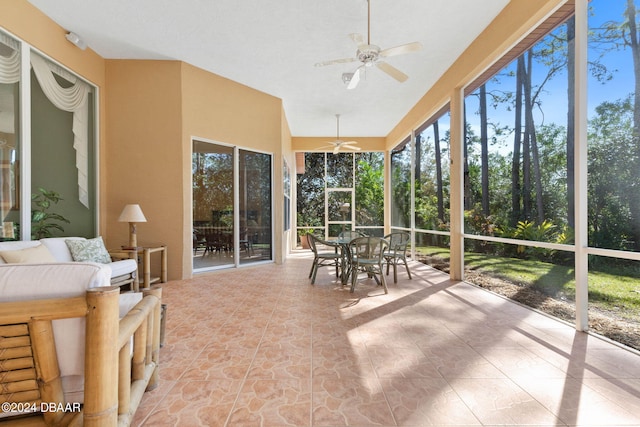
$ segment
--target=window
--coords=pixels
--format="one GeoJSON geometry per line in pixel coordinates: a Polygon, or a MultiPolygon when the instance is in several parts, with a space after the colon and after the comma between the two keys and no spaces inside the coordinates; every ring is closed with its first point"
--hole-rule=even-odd
{"type": "Polygon", "coordinates": [[[19,187],[20,161],[20,80],[21,75],[20,62],[20,46],[19,42],[0,32],[0,185],[0,240],[10,240],[19,239],[20,221],[20,191],[19,187]]]}

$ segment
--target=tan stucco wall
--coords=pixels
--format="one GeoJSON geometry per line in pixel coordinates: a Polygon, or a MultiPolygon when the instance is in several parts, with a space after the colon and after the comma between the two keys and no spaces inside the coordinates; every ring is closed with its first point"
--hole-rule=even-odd
{"type": "Polygon", "coordinates": [[[107,217],[107,240],[117,245],[124,244],[128,241],[128,228],[126,224],[118,223],[117,219],[125,204],[139,203],[147,219],[146,223],[138,224],[138,243],[142,245],[167,244],[169,278],[181,278],[183,269],[180,255],[182,251],[183,185],[181,140],[181,63],[176,61],[151,61],[107,60],[106,65],[107,90],[106,97],[107,120],[104,124],[107,129],[106,159],[107,169],[103,175],[107,189],[106,204],[103,209],[107,217]]]}
{"type": "MultiPolygon", "coordinates": [[[[292,136],[284,110],[282,107],[281,116],[281,142],[282,158],[279,165],[276,165],[276,170],[280,170],[280,178],[278,182],[282,182],[281,193],[276,193],[275,206],[279,200],[283,201],[281,204],[283,207],[284,200],[284,167],[283,160],[286,160],[289,167],[290,175],[290,190],[292,193],[294,189],[295,173],[295,156],[292,150],[292,136]]],[[[281,237],[279,243],[276,239],[276,262],[285,262],[287,254],[291,251],[292,245],[292,238],[295,234],[293,231],[293,219],[290,217],[290,230],[284,231],[284,210],[276,208],[274,217],[277,224],[281,224],[280,228],[276,228],[281,237]]],[[[292,218],[295,211],[292,194],[290,194],[290,212],[292,218]]],[[[276,179],[278,175],[276,172],[276,179]]]]}
{"type": "MultiPolygon", "coordinates": [[[[282,101],[277,98],[187,64],[182,63],[183,160],[182,167],[184,174],[184,198],[183,247],[190,248],[192,243],[191,224],[191,138],[220,142],[266,153],[273,154],[273,184],[274,258],[276,262],[283,262],[282,240],[283,226],[281,209],[283,193],[282,167],[283,145],[290,145],[290,136],[286,120],[283,116],[282,101]]],[[[190,265],[191,261],[190,251],[183,251],[183,265],[190,265]]]]}

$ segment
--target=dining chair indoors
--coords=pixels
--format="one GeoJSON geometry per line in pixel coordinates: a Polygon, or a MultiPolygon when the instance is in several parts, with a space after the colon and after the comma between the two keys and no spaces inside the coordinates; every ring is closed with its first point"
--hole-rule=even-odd
{"type": "Polygon", "coordinates": [[[411,273],[406,258],[407,247],[410,239],[410,234],[403,232],[394,232],[385,236],[384,238],[389,244],[388,248],[383,255],[386,266],[386,275],[388,275],[390,266],[393,265],[394,279],[394,283],[397,283],[397,268],[398,264],[403,263],[406,269],[409,279],[412,279],[411,273]]]}
{"type": "Polygon", "coordinates": [[[378,285],[382,285],[386,295],[388,290],[383,271],[384,254],[388,247],[388,243],[385,239],[378,237],[358,237],[351,241],[349,245],[350,250],[352,270],[351,275],[352,282],[350,292],[354,293],[359,274],[363,272],[367,273],[368,277],[373,277],[378,285]]]}
{"type": "Polygon", "coordinates": [[[314,258],[309,277],[311,279],[311,283],[314,284],[319,266],[320,267],[331,266],[335,266],[336,272],[336,277],[339,277],[342,254],[340,245],[332,242],[325,241],[310,233],[307,234],[310,248],[314,254],[314,258]]]}

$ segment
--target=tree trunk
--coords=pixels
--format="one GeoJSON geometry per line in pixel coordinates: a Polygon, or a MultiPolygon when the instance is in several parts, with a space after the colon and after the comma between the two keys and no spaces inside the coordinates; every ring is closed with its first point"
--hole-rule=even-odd
{"type": "Polygon", "coordinates": [[[481,127],[480,131],[481,145],[481,176],[482,198],[482,211],[485,216],[490,216],[489,193],[489,173],[488,150],[487,114],[487,106],[486,87],[484,83],[480,88],[480,121],[481,127]]]}
{"type": "Polygon", "coordinates": [[[444,214],[444,206],[443,185],[442,176],[441,153],[440,143],[439,128],[437,119],[433,124],[434,140],[435,153],[436,171],[436,179],[437,202],[438,218],[443,222],[445,221],[444,214]]]}
{"type": "Polygon", "coordinates": [[[422,167],[421,157],[422,151],[422,139],[421,135],[415,135],[415,168],[414,173],[415,189],[421,189],[422,179],[422,175],[421,171],[422,167]]]}
{"type": "Polygon", "coordinates": [[[574,133],[575,118],[575,19],[573,16],[567,21],[567,70],[568,82],[567,99],[568,103],[567,124],[566,153],[567,158],[566,162],[567,182],[567,223],[569,227],[575,228],[575,203],[574,199],[575,195],[574,158],[575,131],[574,133]]]}
{"type": "MultiPolygon", "coordinates": [[[[529,49],[527,60],[527,67],[525,89],[525,128],[529,137],[530,153],[530,160],[533,164],[533,177],[535,184],[536,206],[538,224],[542,224],[545,218],[542,195],[542,181],[540,169],[539,155],[537,142],[535,125],[533,117],[533,110],[535,101],[532,97],[531,93],[532,89],[532,53],[529,49]]],[[[530,165],[529,171],[532,169],[530,165]]]]}
{"type": "Polygon", "coordinates": [[[521,59],[519,57],[516,75],[515,117],[514,130],[514,141],[512,158],[511,189],[512,207],[511,222],[511,226],[515,227],[521,216],[521,197],[520,174],[520,165],[522,129],[522,73],[520,64],[521,59]]]}

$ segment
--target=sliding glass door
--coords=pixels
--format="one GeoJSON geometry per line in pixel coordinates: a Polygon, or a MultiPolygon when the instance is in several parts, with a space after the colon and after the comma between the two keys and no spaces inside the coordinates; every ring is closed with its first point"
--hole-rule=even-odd
{"type": "Polygon", "coordinates": [[[194,271],[241,265],[262,261],[272,261],[272,156],[224,145],[194,140],[192,161],[193,209],[193,265],[194,271]]]}

